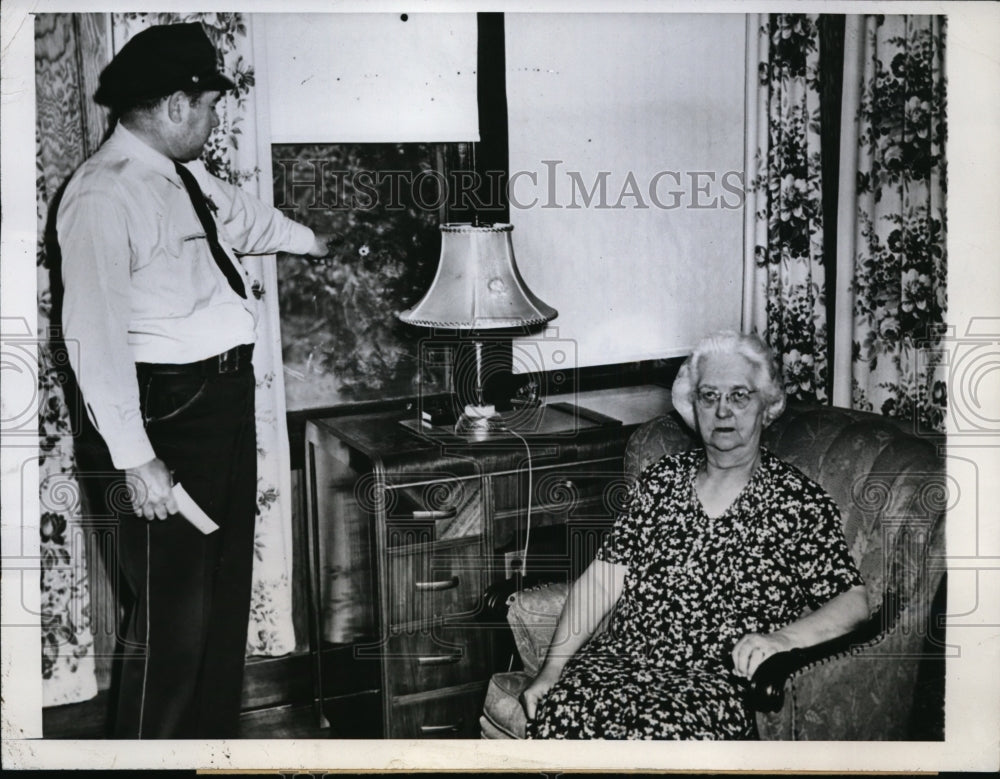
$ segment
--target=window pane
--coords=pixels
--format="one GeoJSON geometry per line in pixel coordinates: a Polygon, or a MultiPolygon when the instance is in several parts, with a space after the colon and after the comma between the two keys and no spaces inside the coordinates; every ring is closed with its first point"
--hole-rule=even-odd
{"type": "Polygon", "coordinates": [[[456,153],[452,145],[412,143],[404,144],[273,145],[274,203],[289,216],[319,231],[336,234],[331,257],[322,261],[284,254],[278,258],[279,298],[288,410],[327,406],[345,402],[401,397],[444,391],[444,375],[417,376],[417,344],[429,331],[401,323],[395,314],[415,303],[431,285],[440,250],[439,224],[445,219],[444,159],[456,153]]]}

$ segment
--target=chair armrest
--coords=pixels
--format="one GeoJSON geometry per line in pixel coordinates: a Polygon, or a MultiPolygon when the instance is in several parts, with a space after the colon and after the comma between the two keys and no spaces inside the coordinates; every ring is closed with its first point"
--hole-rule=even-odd
{"type": "Polygon", "coordinates": [[[747,686],[746,696],[748,704],[755,710],[767,712],[778,712],[784,704],[784,692],[787,681],[794,674],[814,664],[850,653],[865,645],[875,643],[897,622],[901,609],[900,599],[893,591],[887,590],[880,606],[863,625],[844,635],[809,647],[793,649],[773,655],[760,664],[747,686]]]}

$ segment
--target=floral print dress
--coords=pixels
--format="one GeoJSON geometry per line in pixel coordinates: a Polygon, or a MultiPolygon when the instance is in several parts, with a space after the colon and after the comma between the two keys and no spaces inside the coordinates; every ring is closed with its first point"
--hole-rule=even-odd
{"type": "Polygon", "coordinates": [[[771,633],[862,581],[846,547],[837,506],[818,484],[765,450],[752,478],[728,510],[717,518],[707,517],[693,486],[706,454],[700,450],[665,457],[644,471],[634,488],[629,504],[598,554],[598,559],[629,567],[610,629],[593,639],[568,662],[560,678],[540,703],[526,730],[528,738],[685,739],[745,738],[751,721],[742,699],[742,686],[725,661],[738,640],[748,632],[771,633]]]}

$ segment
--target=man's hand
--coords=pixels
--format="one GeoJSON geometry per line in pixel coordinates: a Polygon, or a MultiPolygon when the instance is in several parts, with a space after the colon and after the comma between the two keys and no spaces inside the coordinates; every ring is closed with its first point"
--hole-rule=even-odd
{"type": "Polygon", "coordinates": [[[178,513],[179,509],[172,493],[172,478],[169,470],[163,461],[157,457],[142,465],[125,470],[126,480],[132,490],[134,511],[148,520],[156,518],[163,520],[170,514],[178,513]]]}
{"type": "Polygon", "coordinates": [[[320,233],[316,233],[314,243],[310,250],[307,253],[309,257],[320,258],[328,257],[331,253],[330,243],[337,237],[332,234],[320,233]]]}
{"type": "Polygon", "coordinates": [[[779,652],[787,651],[793,648],[792,642],[779,631],[771,634],[762,634],[754,633],[743,636],[734,647],[732,654],[735,674],[750,679],[760,664],[769,657],[779,652]]]}

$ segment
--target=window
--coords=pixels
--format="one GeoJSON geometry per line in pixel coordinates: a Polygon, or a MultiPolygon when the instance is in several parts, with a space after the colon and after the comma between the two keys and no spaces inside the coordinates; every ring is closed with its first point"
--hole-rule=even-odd
{"type": "Polygon", "coordinates": [[[285,255],[278,262],[279,299],[287,405],[290,411],[445,391],[445,375],[418,375],[418,343],[429,333],[400,322],[395,314],[415,303],[429,287],[436,269],[440,250],[439,223],[467,219],[462,209],[462,170],[466,170],[470,144],[398,143],[358,143],[350,144],[285,144],[272,146],[274,204],[292,218],[320,232],[334,233],[333,255],[324,260],[285,255]]]}

